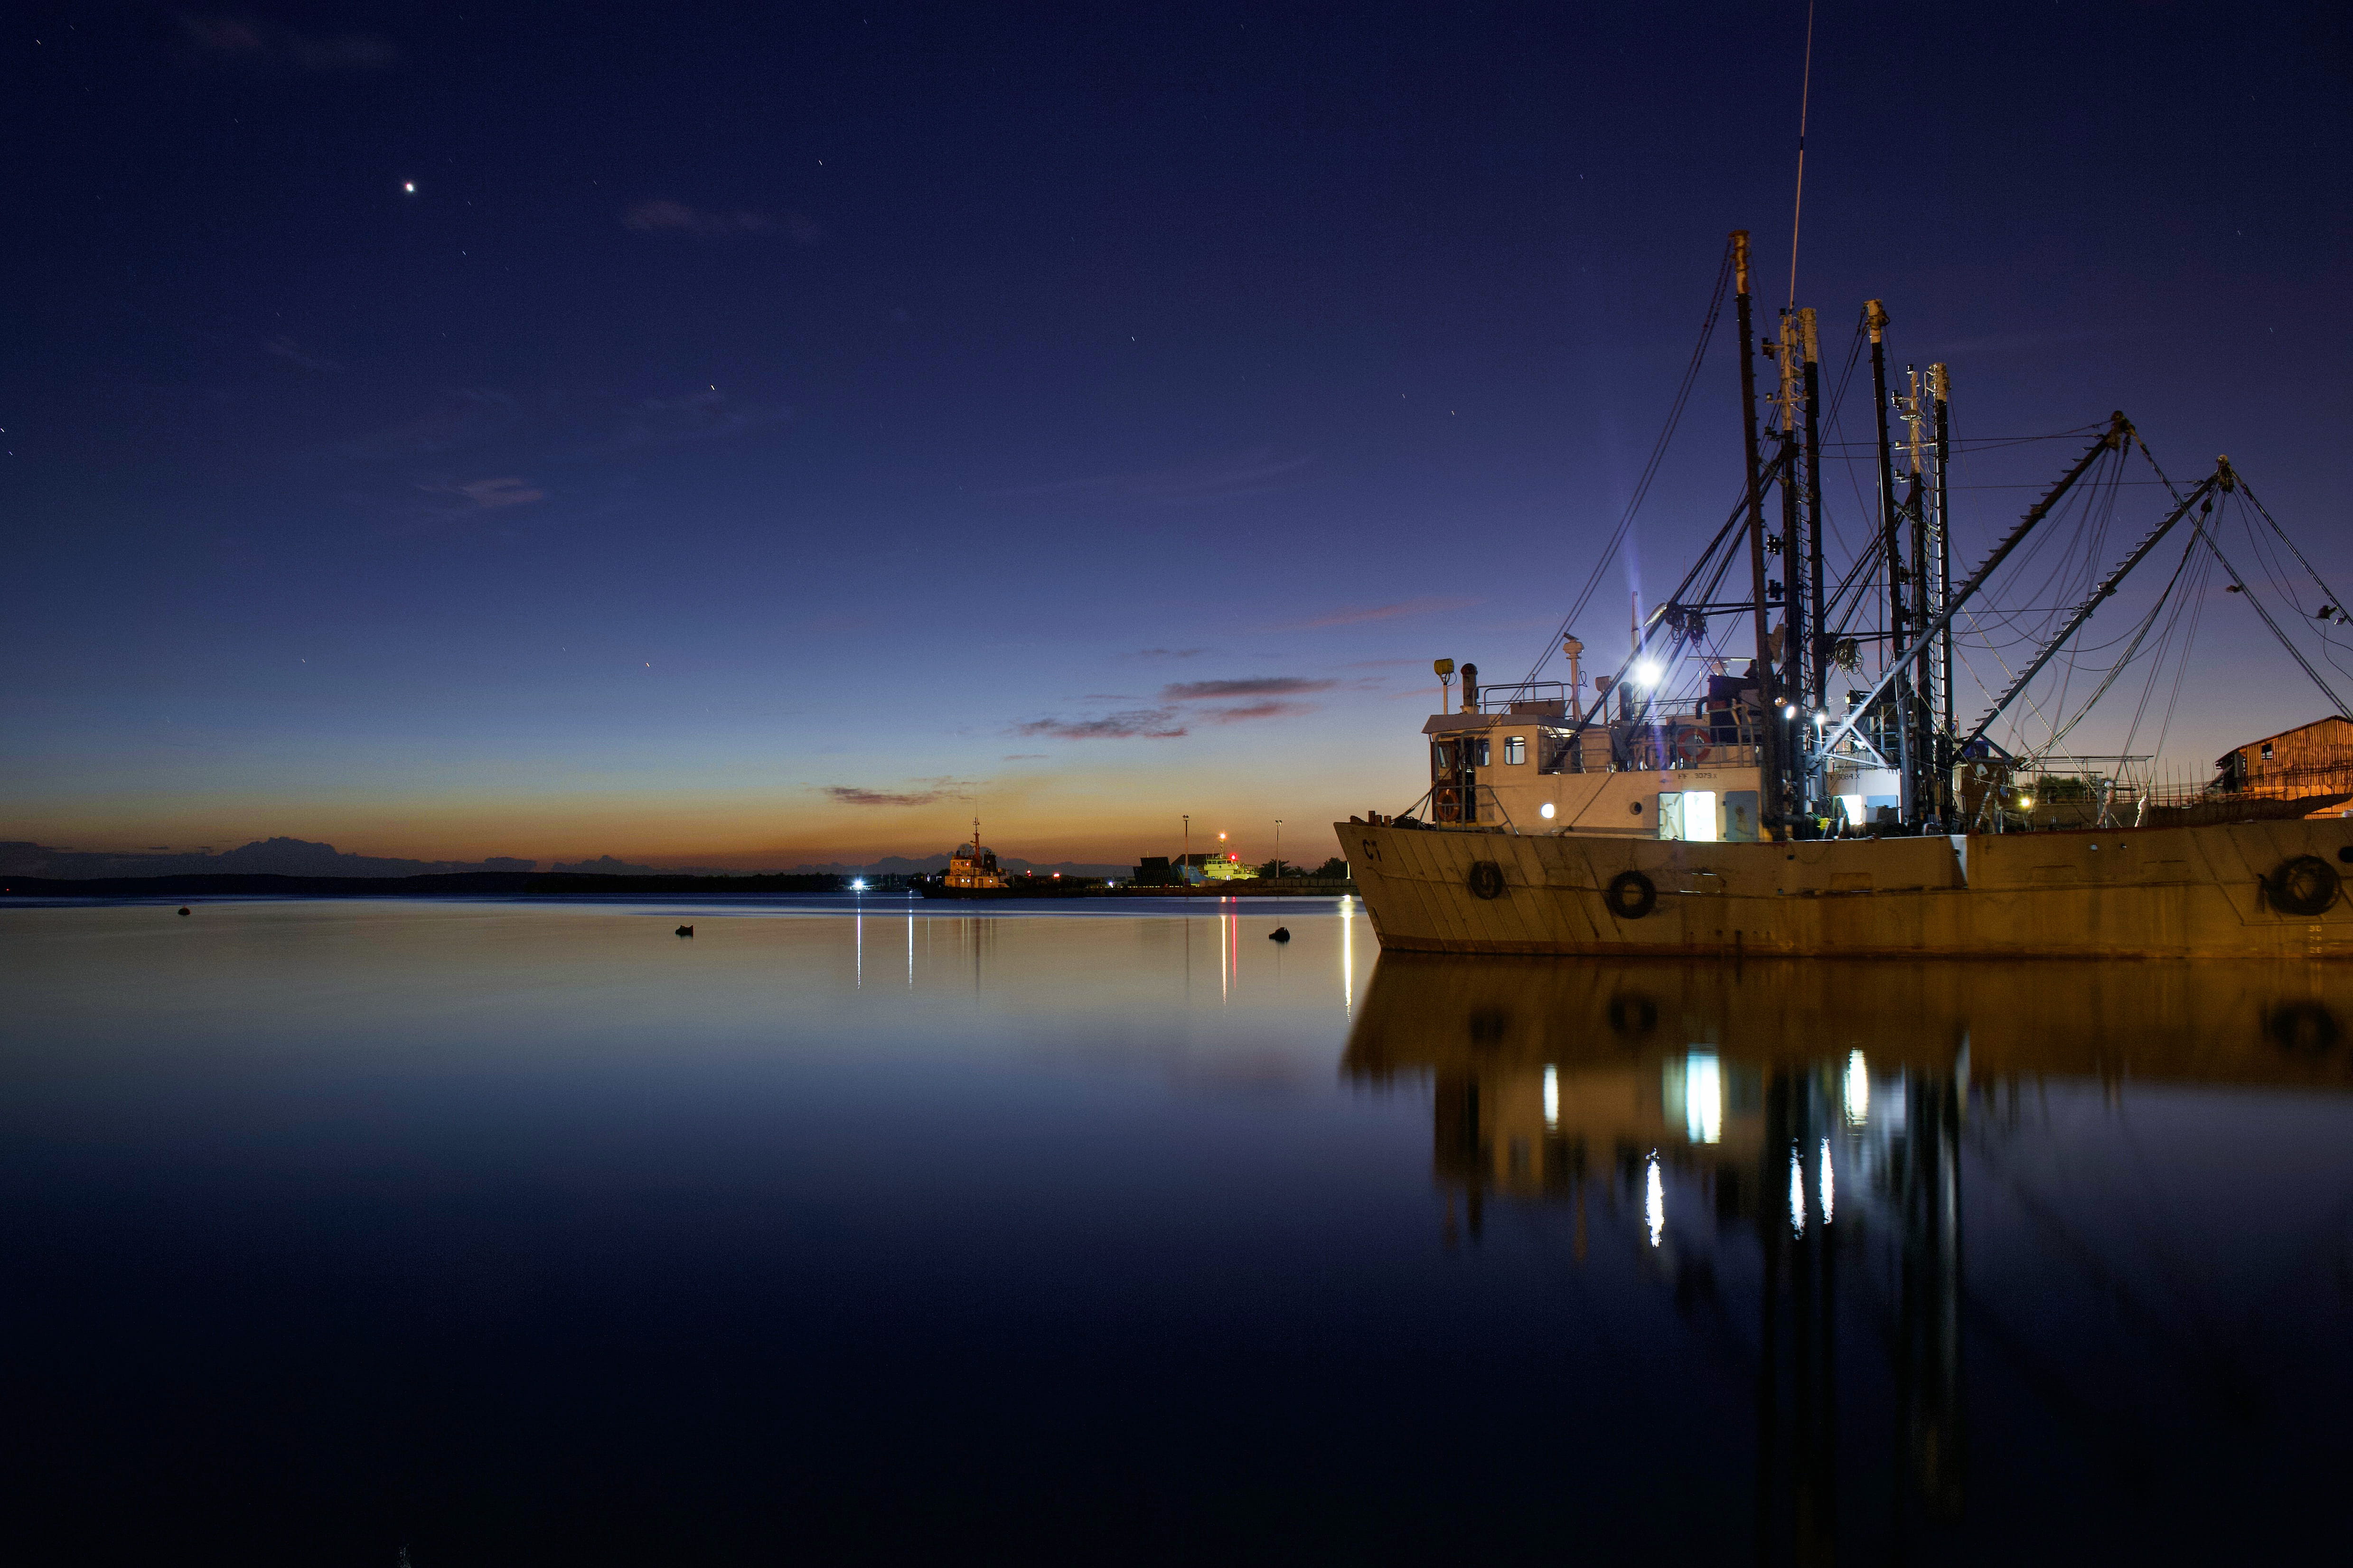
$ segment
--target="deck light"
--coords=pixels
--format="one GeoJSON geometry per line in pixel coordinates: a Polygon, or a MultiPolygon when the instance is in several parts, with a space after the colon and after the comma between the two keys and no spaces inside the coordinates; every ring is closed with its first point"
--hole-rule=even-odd
{"type": "Polygon", "coordinates": [[[1662,667],[1653,660],[1644,660],[1637,664],[1633,671],[1634,679],[1644,687],[1652,687],[1658,684],[1663,673],[1662,667]]]}
{"type": "Polygon", "coordinates": [[[1661,1245],[1665,1221],[1662,1182],[1657,1151],[1653,1150],[1646,1163],[1645,1215],[1648,1225],[1650,1243],[1654,1248],[1661,1245]]]}
{"type": "Polygon", "coordinates": [[[1785,705],[1783,711],[1784,720],[1794,720],[1797,716],[1797,710],[1794,704],[1785,705]]]}
{"type": "Polygon", "coordinates": [[[1539,808],[1540,816],[1547,820],[1552,819],[1556,814],[1556,808],[1552,803],[1547,802],[1541,805],[1539,808]]]}

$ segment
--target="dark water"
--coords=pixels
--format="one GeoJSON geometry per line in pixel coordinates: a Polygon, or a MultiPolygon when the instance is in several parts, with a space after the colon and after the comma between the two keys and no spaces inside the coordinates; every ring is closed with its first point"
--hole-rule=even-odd
{"type": "Polygon", "coordinates": [[[0,910],[0,1462],[10,1561],[458,1565],[539,1562],[1430,1562],[1484,1552],[1594,1561],[1903,1562],[2253,1559],[2337,1532],[2353,1367],[2353,975],[2297,966],[1747,966],[1388,959],[1332,903],[963,913],[887,901],[764,908],[328,902],[0,910]]]}

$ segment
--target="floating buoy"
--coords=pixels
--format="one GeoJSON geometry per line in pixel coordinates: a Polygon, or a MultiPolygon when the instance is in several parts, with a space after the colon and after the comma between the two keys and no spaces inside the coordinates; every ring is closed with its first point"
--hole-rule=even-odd
{"type": "Polygon", "coordinates": [[[190,916],[190,911],[189,908],[183,906],[178,909],[177,913],[183,917],[190,916]]]}
{"type": "Polygon", "coordinates": [[[1280,942],[1288,942],[1291,939],[1291,934],[1286,927],[1278,927],[1269,934],[1269,940],[1280,942]]]}
{"type": "Polygon", "coordinates": [[[690,924],[682,924],[676,929],[675,934],[680,937],[690,938],[694,935],[694,927],[690,924]]]}

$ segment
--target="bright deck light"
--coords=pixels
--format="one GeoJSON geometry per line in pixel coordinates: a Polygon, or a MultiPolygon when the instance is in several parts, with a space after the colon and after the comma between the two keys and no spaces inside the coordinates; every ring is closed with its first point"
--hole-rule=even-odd
{"type": "Polygon", "coordinates": [[[1655,661],[1644,660],[1636,665],[1632,672],[1634,679],[1642,686],[1649,687],[1657,685],[1663,673],[1662,667],[1655,661]]]}
{"type": "Polygon", "coordinates": [[[1539,808],[1540,816],[1548,820],[1553,818],[1556,815],[1556,806],[1551,803],[1547,802],[1541,805],[1539,808]]]}

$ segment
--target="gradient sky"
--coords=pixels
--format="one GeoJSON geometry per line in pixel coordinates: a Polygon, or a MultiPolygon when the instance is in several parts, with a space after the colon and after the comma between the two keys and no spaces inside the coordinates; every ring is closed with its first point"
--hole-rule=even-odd
{"type": "MultiPolygon", "coordinates": [[[[977,805],[1005,854],[1113,861],[1172,848],[1180,812],[1256,856],[1324,857],[1335,815],[1404,806],[1423,786],[1429,659],[1446,654],[1514,679],[1537,657],[1627,500],[1691,349],[1728,228],[1756,230],[1766,303],[1785,292],[1804,6],[37,6],[7,24],[8,351],[0,356],[0,498],[10,539],[0,835],[81,848],[189,847],[288,833],[374,854],[770,865],[944,851],[977,805]]],[[[2349,576],[2353,37],[2333,7],[2179,5],[1910,9],[1827,3],[1818,12],[1799,288],[1838,354],[1864,297],[1887,300],[1895,362],[1949,360],[1962,435],[2047,434],[2126,410],[2179,476],[2228,451],[2324,571],[2349,576]]],[[[2237,604],[2211,607],[2167,752],[2185,768],[2326,707],[2237,604]]],[[[1643,519],[1628,570],[1661,595],[1733,497],[1739,449],[1728,325],[1643,519]]],[[[1971,555],[2076,448],[2051,443],[1972,460],[1956,534],[1971,555]]],[[[1577,629],[1613,663],[1625,639],[1625,574],[1577,629]]]]}

